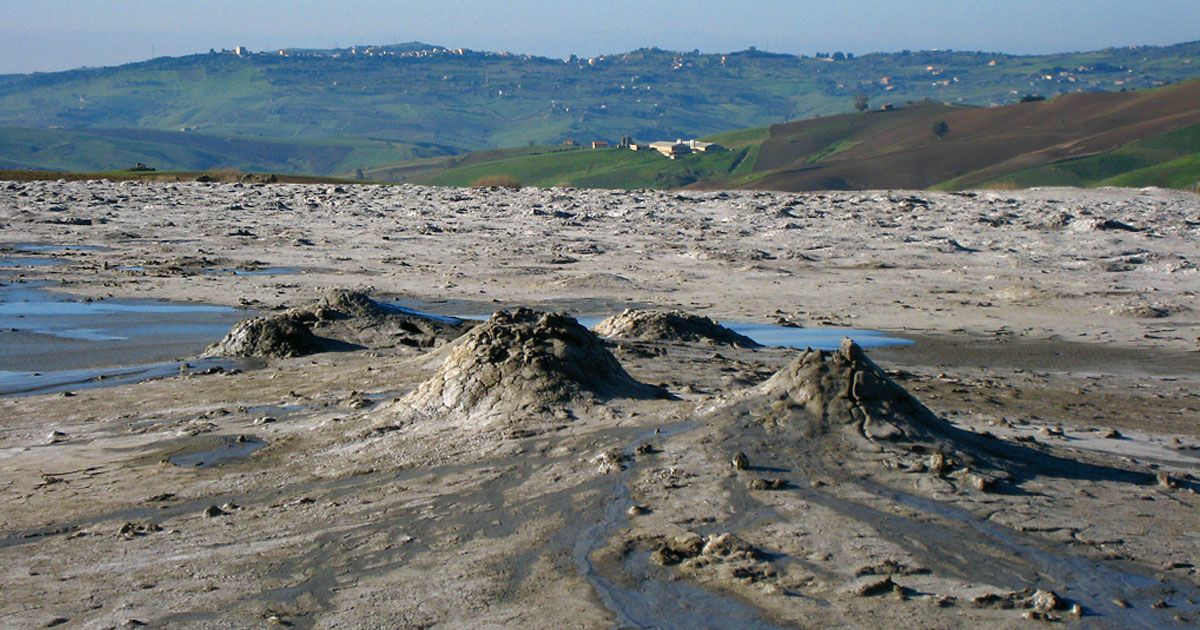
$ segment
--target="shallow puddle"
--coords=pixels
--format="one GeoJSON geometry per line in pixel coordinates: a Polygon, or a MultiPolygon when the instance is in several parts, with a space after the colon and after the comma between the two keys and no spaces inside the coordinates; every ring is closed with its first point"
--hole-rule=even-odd
{"type": "MultiPolygon", "coordinates": [[[[248,313],[230,307],[145,300],[87,300],[47,290],[44,284],[14,283],[0,286],[0,395],[29,394],[134,382],[181,373],[177,358],[194,356],[225,334],[233,324],[248,313]]],[[[193,361],[184,371],[237,367],[236,362],[193,361]]]]}
{"type": "Polygon", "coordinates": [[[109,247],[90,245],[62,244],[17,243],[9,244],[0,245],[0,249],[4,249],[25,252],[43,252],[66,251],[112,251],[109,247]]]}
{"type": "Polygon", "coordinates": [[[215,467],[248,457],[256,451],[268,445],[268,443],[256,437],[243,435],[239,436],[205,436],[166,458],[170,463],[182,467],[215,467]]]}
{"type": "Polygon", "coordinates": [[[765,346],[793,348],[798,349],[834,350],[838,349],[843,338],[849,337],[862,348],[871,348],[914,344],[912,340],[890,336],[885,332],[863,329],[830,327],[810,328],[739,322],[720,322],[725,326],[765,346]]]}
{"type": "Polygon", "coordinates": [[[255,366],[251,362],[232,359],[198,359],[185,362],[166,362],[106,368],[57,370],[44,372],[0,370],[0,397],[36,395],[76,391],[136,383],[148,380],[167,378],[184,374],[199,374],[218,367],[223,370],[248,369],[255,366]]]}
{"type": "Polygon", "coordinates": [[[69,261],[56,258],[46,257],[36,257],[15,256],[0,258],[0,268],[15,268],[34,267],[53,266],[65,264],[69,261]]]}

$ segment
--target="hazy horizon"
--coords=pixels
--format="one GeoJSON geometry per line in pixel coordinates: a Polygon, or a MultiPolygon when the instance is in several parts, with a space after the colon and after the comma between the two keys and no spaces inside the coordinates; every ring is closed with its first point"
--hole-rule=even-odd
{"type": "Polygon", "coordinates": [[[135,62],[158,56],[178,56],[243,45],[254,51],[284,48],[327,48],[420,41],[435,45],[531,54],[559,58],[623,52],[642,47],[725,52],[750,48],[793,54],[842,51],[861,54],[904,50],[956,49],[1015,54],[1035,54],[1092,50],[1135,45],[1168,45],[1197,39],[1193,26],[1200,21],[1200,4],[1191,0],[1160,0],[1152,11],[1117,0],[1062,0],[1053,6],[1027,0],[985,0],[966,6],[953,0],[879,0],[834,3],[799,0],[790,3],[764,2],[747,6],[700,1],[664,0],[650,6],[622,0],[603,5],[564,1],[548,7],[531,0],[514,0],[503,5],[478,0],[391,2],[374,0],[334,3],[311,0],[257,2],[252,6],[221,0],[200,6],[131,0],[116,8],[75,0],[50,4],[8,6],[8,19],[0,28],[0,74],[43,72],[135,62]]]}

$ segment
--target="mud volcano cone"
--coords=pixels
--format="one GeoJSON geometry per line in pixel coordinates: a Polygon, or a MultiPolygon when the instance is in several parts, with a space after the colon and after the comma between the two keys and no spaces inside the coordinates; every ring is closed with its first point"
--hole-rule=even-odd
{"type": "Polygon", "coordinates": [[[1017,460],[1028,460],[1029,456],[991,437],[962,430],[937,416],[869,359],[858,345],[846,338],[835,352],[809,350],[787,365],[730,410],[739,418],[748,413],[768,430],[793,435],[793,451],[813,456],[855,459],[853,454],[890,453],[904,461],[916,456],[913,466],[930,468],[936,475],[954,469],[964,473],[988,470],[990,475],[977,477],[980,484],[988,485],[994,477],[1005,477],[1017,460]]]}
{"type": "Polygon", "coordinates": [[[553,407],[571,403],[616,398],[660,398],[666,395],[660,388],[641,383],[629,375],[596,335],[567,315],[540,312],[522,308],[512,312],[499,312],[458,341],[436,373],[399,403],[418,413],[433,418],[469,419],[484,422],[529,420],[553,407]]]}
{"type": "Polygon", "coordinates": [[[595,332],[602,336],[641,341],[686,341],[690,342],[705,341],[722,344],[737,345],[749,348],[756,348],[761,346],[751,339],[719,324],[710,318],[677,310],[667,311],[657,311],[626,309],[621,313],[604,320],[595,327],[595,332]]]}
{"type": "Polygon", "coordinates": [[[848,338],[836,352],[807,351],[744,397],[714,411],[710,421],[724,430],[727,439],[738,440],[747,431],[756,434],[765,456],[788,458],[791,464],[825,470],[885,461],[910,472],[927,472],[943,478],[955,478],[973,489],[986,492],[999,491],[1002,485],[1045,474],[1085,479],[1111,479],[1144,484],[1153,480],[1146,474],[1091,465],[1004,441],[993,436],[963,430],[938,417],[876,365],[848,338]]]}

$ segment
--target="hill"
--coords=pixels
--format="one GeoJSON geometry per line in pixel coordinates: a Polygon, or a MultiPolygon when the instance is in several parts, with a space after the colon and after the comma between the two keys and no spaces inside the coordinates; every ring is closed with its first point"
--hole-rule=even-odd
{"type": "Polygon", "coordinates": [[[895,112],[881,112],[806,121],[773,127],[754,171],[762,175],[748,185],[753,188],[787,190],[894,188],[966,188],[1000,184],[1011,185],[1058,184],[1091,185],[1126,172],[1200,151],[1195,131],[1181,131],[1200,124],[1200,80],[1156,90],[1100,94],[1066,94],[1053,99],[993,108],[974,108],[926,104],[895,112]],[[1143,150],[1141,161],[1115,158],[1138,142],[1174,147],[1155,156],[1143,150]],[[1075,169],[1072,179],[1037,178],[1036,174],[1075,169]],[[1106,163],[1105,168],[1079,169],[1078,160],[1106,163]],[[1170,138],[1151,140],[1170,133],[1180,133],[1173,145],[1170,138]],[[932,131],[937,124],[944,124],[942,136],[932,131]]]}
{"type": "Polygon", "coordinates": [[[172,151],[128,143],[164,144],[165,136],[139,136],[130,131],[185,133],[207,138],[279,142],[281,155],[262,156],[254,148],[237,167],[271,164],[319,173],[373,168],[407,157],[427,157],[501,147],[556,144],[566,138],[615,140],[625,133],[641,138],[691,137],[849,111],[858,93],[878,104],[925,100],[979,106],[1010,104],[1026,95],[1144,89],[1199,76],[1200,41],[1164,47],[1138,47],[1036,56],[950,51],[808,56],[772,54],[752,49],[724,54],[681,53],[651,48],[592,58],[561,59],[445,48],[418,43],[333,50],[287,50],[258,53],[222,52],[152,60],[116,67],[0,77],[0,127],[94,134],[101,130],[116,144],[81,150],[42,139],[36,151],[27,151],[28,132],[10,131],[0,156],[7,164],[97,169],[110,167],[113,153],[121,160],[155,161],[138,151],[157,150],[162,168],[190,168],[211,159],[243,160],[242,151],[214,152],[211,141],[169,141],[172,151]],[[333,158],[318,159],[301,146],[311,141],[333,149],[333,158]],[[379,150],[379,142],[403,145],[402,156],[379,150]],[[348,138],[376,144],[349,150],[339,143],[348,138]]]}
{"type": "Polygon", "coordinates": [[[74,130],[18,128],[0,128],[0,169],[44,169],[66,171],[106,171],[129,167],[139,162],[174,170],[196,171],[230,166],[246,171],[296,173],[325,175],[354,172],[360,165],[405,160],[420,156],[444,155],[453,152],[451,148],[354,137],[281,139],[242,137],[141,129],[88,129],[74,130]]]}
{"type": "MultiPolygon", "coordinates": [[[[476,152],[462,158],[452,158],[435,167],[428,161],[408,164],[430,166],[433,170],[418,170],[401,180],[436,185],[465,186],[496,175],[512,177],[523,185],[626,189],[654,188],[659,189],[679,188],[698,183],[749,174],[761,139],[766,129],[723,134],[707,138],[724,144],[730,151],[691,155],[677,160],[669,160],[654,151],[633,151],[617,148],[590,149],[586,148],[537,147],[505,151],[476,152]]],[[[367,172],[368,178],[389,181],[388,173],[397,174],[392,168],[367,172]]]]}
{"type": "Polygon", "coordinates": [[[527,185],[611,188],[748,188],[791,191],[833,189],[1020,187],[1043,185],[1095,186],[1100,185],[1195,187],[1200,178],[1200,80],[1138,92],[1074,94],[992,108],[965,107],[928,102],[891,110],[839,115],[708,136],[731,150],[668,160],[652,152],[547,146],[477,152],[462,156],[411,161],[367,172],[371,179],[463,186],[487,177],[504,175],[527,185]]]}

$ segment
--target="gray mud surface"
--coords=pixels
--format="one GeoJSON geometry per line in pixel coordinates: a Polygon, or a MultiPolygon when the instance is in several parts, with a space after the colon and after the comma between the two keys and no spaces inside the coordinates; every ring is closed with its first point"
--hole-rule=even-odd
{"type": "MultiPolygon", "coordinates": [[[[1024,627],[1037,623],[1110,628],[1191,627],[1200,619],[1200,340],[1195,297],[1200,288],[1200,202],[1195,195],[1157,190],[1042,190],[995,193],[688,193],[79,182],[0,183],[0,256],[55,261],[0,268],[0,288],[70,302],[211,305],[225,310],[176,314],[183,324],[214,327],[167,350],[197,368],[107,387],[72,387],[0,400],[0,627],[595,627],[1024,627]],[[915,344],[820,352],[729,343],[661,322],[604,339],[557,311],[613,316],[627,308],[693,314],[719,322],[877,330],[915,344]],[[286,316],[326,344],[275,353],[293,340],[233,320],[286,316]],[[254,361],[218,370],[194,358],[212,344],[254,361]],[[424,321],[391,305],[448,315],[496,315],[486,322],[424,321]]],[[[113,347],[82,357],[64,331],[121,330],[144,322],[68,326],[49,312],[44,332],[0,330],[10,370],[117,369],[153,361],[113,347]]]]}

